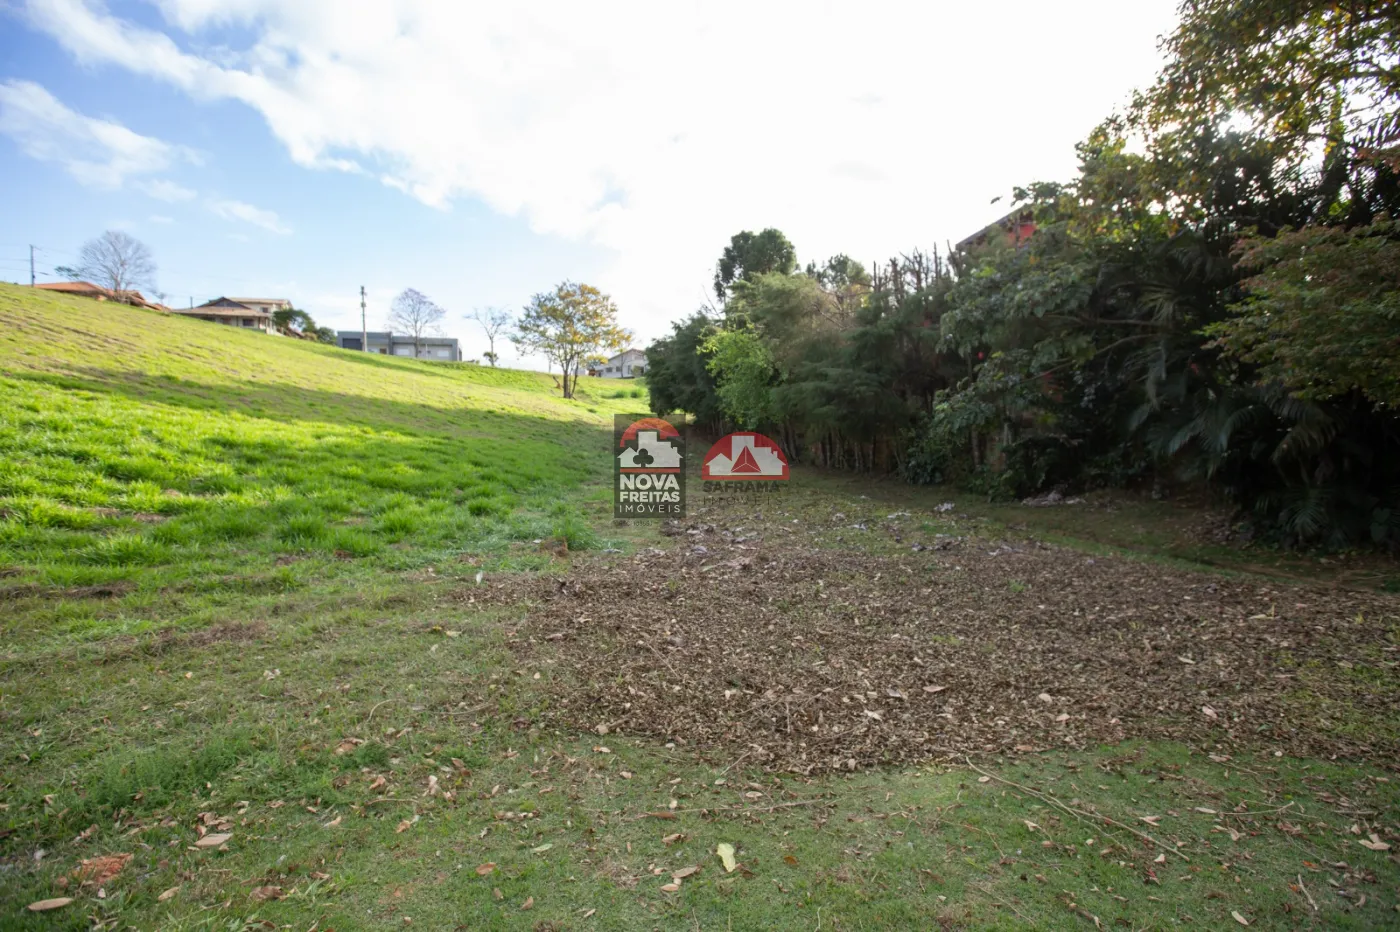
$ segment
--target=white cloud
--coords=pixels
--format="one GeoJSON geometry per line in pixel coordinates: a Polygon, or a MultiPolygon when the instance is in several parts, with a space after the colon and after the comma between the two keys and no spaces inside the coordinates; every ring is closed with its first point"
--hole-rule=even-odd
{"type": "Polygon", "coordinates": [[[263,209],[241,201],[228,199],[215,199],[208,202],[209,209],[222,219],[242,221],[277,234],[288,234],[292,231],[283,224],[278,216],[274,211],[263,209]]]}
{"type": "Polygon", "coordinates": [[[136,187],[148,195],[156,199],[172,203],[187,201],[194,199],[197,195],[196,191],[165,179],[157,179],[149,181],[137,182],[136,187]]]}
{"type": "Polygon", "coordinates": [[[233,99],[258,111],[295,161],[310,168],[362,171],[434,207],[471,195],[504,214],[523,215],[535,230],[601,244],[618,257],[599,284],[619,298],[626,322],[647,336],[704,300],[714,260],[732,232],[772,225],[787,231],[805,261],[844,251],[866,262],[962,237],[996,218],[989,199],[1031,179],[1064,177],[1074,169],[1073,144],[1156,70],[1155,36],[1171,27],[1176,0],[1076,0],[1072,3],[1008,0],[996,6],[875,0],[862,5],[695,0],[685,3],[443,3],[430,0],[363,0],[349,12],[343,0],[155,0],[166,25],[162,32],[113,16],[93,0],[27,0],[27,17],[84,63],[116,65],[169,83],[197,99],[233,99]],[[249,39],[239,48],[205,49],[230,26],[249,39]]]}
{"type": "Polygon", "coordinates": [[[189,150],[155,138],[141,135],[116,122],[89,117],[71,110],[40,85],[27,81],[10,80],[0,84],[0,132],[13,138],[25,154],[33,158],[60,164],[79,182],[88,186],[109,189],[121,188],[130,177],[163,171],[182,161],[195,161],[195,156],[189,150]]]}

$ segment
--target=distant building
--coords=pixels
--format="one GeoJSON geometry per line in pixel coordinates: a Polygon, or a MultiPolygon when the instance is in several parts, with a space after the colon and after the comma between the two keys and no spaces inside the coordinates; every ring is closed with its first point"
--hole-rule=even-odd
{"type": "Polygon", "coordinates": [[[187,309],[171,309],[170,313],[205,321],[273,334],[277,333],[273,323],[271,311],[245,304],[238,300],[225,297],[221,297],[196,307],[187,309]]]}
{"type": "Polygon", "coordinates": [[[956,250],[964,251],[986,244],[995,233],[999,231],[1008,245],[1015,247],[1019,247],[1025,244],[1036,230],[1033,211],[1028,208],[1022,208],[1009,213],[982,230],[968,237],[956,244],[956,250]]]}
{"type": "MultiPolygon", "coordinates": [[[[415,343],[412,336],[385,332],[370,331],[367,335],[369,352],[411,358],[415,357],[415,343]]],[[[462,355],[457,338],[424,336],[418,340],[417,358],[442,361],[462,361],[462,355]]],[[[337,331],[337,347],[352,350],[364,350],[361,331],[337,331]]]]}
{"type": "Polygon", "coordinates": [[[230,301],[257,310],[263,310],[270,314],[280,310],[290,310],[294,306],[289,299],[270,298],[228,297],[219,300],[230,301]]]}
{"type": "Polygon", "coordinates": [[[85,281],[71,281],[69,282],[41,283],[33,286],[37,289],[62,293],[104,301],[113,300],[113,293],[107,289],[85,281]]]}
{"type": "Polygon", "coordinates": [[[44,283],[34,285],[36,289],[84,297],[100,301],[110,301],[140,307],[162,310],[169,310],[163,305],[148,301],[140,292],[135,290],[115,291],[84,281],[70,281],[66,282],[44,283]]]}
{"type": "Polygon", "coordinates": [[[643,351],[635,349],[628,349],[619,354],[608,359],[602,367],[594,367],[589,371],[596,371],[602,378],[632,378],[643,375],[646,371],[647,359],[643,351]]]}

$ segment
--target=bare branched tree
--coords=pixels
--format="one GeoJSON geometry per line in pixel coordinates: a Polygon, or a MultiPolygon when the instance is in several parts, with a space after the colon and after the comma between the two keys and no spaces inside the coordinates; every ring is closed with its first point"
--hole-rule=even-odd
{"type": "Polygon", "coordinates": [[[477,322],[485,332],[489,343],[489,350],[483,355],[490,363],[493,368],[497,365],[498,357],[494,348],[494,341],[499,336],[508,335],[513,322],[512,316],[507,310],[498,308],[477,308],[467,319],[477,322]]]}
{"type": "Polygon", "coordinates": [[[153,289],[156,265],[148,246],[124,232],[108,230],[99,237],[89,241],[81,248],[77,267],[59,267],[56,271],[70,278],[85,280],[118,293],[144,288],[153,289]]]}
{"type": "Polygon", "coordinates": [[[423,337],[440,333],[440,323],[445,315],[445,311],[425,295],[415,289],[409,288],[400,293],[392,302],[388,322],[389,331],[397,330],[409,333],[413,337],[415,357],[421,357],[421,346],[423,337]]]}

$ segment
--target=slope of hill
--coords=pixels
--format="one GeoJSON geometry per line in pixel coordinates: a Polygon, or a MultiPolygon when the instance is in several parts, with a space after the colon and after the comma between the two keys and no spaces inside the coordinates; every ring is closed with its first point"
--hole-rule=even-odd
{"type": "Polygon", "coordinates": [[[317,557],[324,574],[355,558],[404,569],[470,552],[507,552],[513,543],[558,534],[580,547],[592,536],[577,504],[586,485],[600,491],[608,476],[606,428],[614,411],[645,409],[646,399],[635,383],[591,386],[598,395],[564,401],[547,374],[373,356],[136,309],[0,285],[0,562],[15,583],[69,587],[120,584],[156,589],[184,579],[217,580],[239,566],[317,557]]]}

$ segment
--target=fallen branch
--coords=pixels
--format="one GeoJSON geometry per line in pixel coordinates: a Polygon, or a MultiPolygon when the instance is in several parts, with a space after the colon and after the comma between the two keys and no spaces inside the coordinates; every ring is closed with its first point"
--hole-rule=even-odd
{"type": "Polygon", "coordinates": [[[1008,900],[1004,901],[988,886],[982,883],[973,883],[969,885],[990,897],[991,906],[1005,906],[1013,912],[1030,928],[1035,927],[1035,923],[1008,900]]]}
{"type": "Polygon", "coordinates": [[[1270,809],[1239,812],[1231,811],[1223,811],[1219,814],[1234,817],[1244,817],[1271,814],[1281,812],[1293,807],[1297,802],[1291,802],[1283,806],[1270,809]]]}
{"type": "Polygon", "coordinates": [[[1304,884],[1300,873],[1297,878],[1299,887],[1305,896],[1312,909],[1316,912],[1320,909],[1318,906],[1304,884]]]}
{"type": "Polygon", "coordinates": [[[643,642],[661,661],[677,680],[683,679],[670,664],[668,660],[653,646],[643,640],[643,642]]]}
{"type": "Polygon", "coordinates": [[[969,758],[965,758],[969,767],[980,774],[1004,784],[1065,812],[1088,824],[1094,824],[1100,821],[1129,832],[1137,837],[1174,855],[1189,863],[1190,859],[1174,847],[1170,846],[1143,832],[1103,815],[1076,809],[1050,795],[1036,791],[978,767],[969,758]]]}
{"type": "MultiPolygon", "coordinates": [[[[667,810],[669,814],[700,813],[747,813],[770,812],[778,810],[822,803],[824,799],[809,799],[779,804],[767,807],[709,807],[686,809],[667,810]]],[[[652,814],[648,813],[636,818],[656,817],[652,814]]]]}
{"type": "Polygon", "coordinates": [[[371,710],[362,726],[362,729],[368,726],[378,708],[387,703],[402,700],[396,697],[392,697],[375,704],[371,710]]]}
{"type": "Polygon", "coordinates": [[[726,774],[739,763],[753,754],[754,752],[760,748],[751,748],[750,750],[733,761],[721,771],[717,776],[722,777],[726,774]]]}

